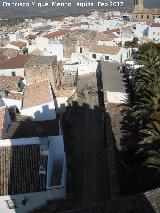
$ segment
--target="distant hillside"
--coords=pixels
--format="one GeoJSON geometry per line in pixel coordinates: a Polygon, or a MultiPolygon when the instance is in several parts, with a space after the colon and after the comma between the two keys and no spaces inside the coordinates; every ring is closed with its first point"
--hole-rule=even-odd
{"type": "MultiPolygon", "coordinates": [[[[97,7],[97,0],[87,0],[89,1],[81,0],[80,2],[92,2],[94,3],[94,7],[89,7],[85,8],[85,7],[82,8],[75,6],[77,2],[79,2],[78,0],[58,0],[55,2],[72,2],[73,7],[64,7],[66,8],[60,7],[45,7],[41,8],[33,7],[30,6],[29,8],[25,7],[18,7],[12,6],[7,8],[2,6],[2,1],[0,0],[0,18],[4,18],[21,16],[39,16],[51,16],[76,14],[80,14],[88,11],[92,11],[96,9],[110,9],[107,7],[97,7]]],[[[145,0],[144,2],[144,6],[147,7],[160,7],[160,0],[145,0]]],[[[129,9],[129,7],[132,8],[133,6],[133,0],[120,0],[124,2],[124,7],[129,9]]],[[[5,2],[32,2],[32,0],[9,0],[5,2]]],[[[44,1],[42,0],[34,0],[34,2],[38,3],[36,2],[44,3],[44,1]]],[[[45,2],[48,2],[50,6],[52,1],[52,0],[45,0],[45,2]]],[[[122,10],[124,9],[120,7],[114,8],[118,10],[122,10]]],[[[105,2],[109,1],[110,3],[110,0],[103,0],[100,2],[105,2]]]]}

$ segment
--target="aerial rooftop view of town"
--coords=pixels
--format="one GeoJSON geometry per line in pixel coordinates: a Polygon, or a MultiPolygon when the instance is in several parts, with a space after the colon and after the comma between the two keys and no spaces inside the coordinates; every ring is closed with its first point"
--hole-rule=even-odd
{"type": "MultiPolygon", "coordinates": [[[[108,9],[94,9],[77,14],[55,15],[48,17],[46,9],[42,16],[36,15],[29,16],[23,15],[11,17],[11,12],[0,11],[0,165],[0,213],[106,213],[160,213],[160,1],[153,0],[149,8],[144,0],[134,0],[129,2],[125,1],[100,1],[99,5],[107,6],[108,9]],[[109,4],[114,7],[108,8],[109,4]]],[[[9,4],[6,0],[3,4],[9,10],[9,4]]],[[[87,6],[93,6],[90,1],[87,6]]],[[[85,2],[81,6],[85,7],[85,2]]],[[[51,14],[51,9],[47,12],[51,14]]]]}

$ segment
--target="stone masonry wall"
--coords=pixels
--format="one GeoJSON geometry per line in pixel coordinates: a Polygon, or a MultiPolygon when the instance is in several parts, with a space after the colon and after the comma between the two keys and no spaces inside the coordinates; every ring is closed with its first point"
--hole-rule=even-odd
{"type": "Polygon", "coordinates": [[[57,88],[59,85],[60,80],[60,76],[58,67],[57,63],[54,63],[54,65],[30,65],[25,67],[25,73],[27,84],[32,83],[36,81],[39,81],[47,79],[51,81],[52,83],[53,88],[57,88]]]}

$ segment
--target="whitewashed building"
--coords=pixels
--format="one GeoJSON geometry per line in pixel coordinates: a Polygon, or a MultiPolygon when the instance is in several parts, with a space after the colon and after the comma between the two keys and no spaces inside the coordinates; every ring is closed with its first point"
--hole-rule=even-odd
{"type": "Polygon", "coordinates": [[[18,50],[22,50],[26,48],[27,44],[26,42],[18,40],[19,41],[15,40],[17,41],[13,41],[6,45],[6,48],[12,48],[18,50]]]}
{"type": "Polygon", "coordinates": [[[147,29],[147,34],[148,38],[152,39],[152,40],[156,41],[160,40],[160,23],[154,23],[150,25],[147,29]]]}
{"type": "Polygon", "coordinates": [[[6,97],[1,98],[1,100],[5,106],[9,107],[7,108],[14,107],[16,110],[16,108],[20,111],[22,107],[22,97],[23,93],[22,92],[10,91],[6,97]]]}
{"type": "Polygon", "coordinates": [[[15,33],[11,33],[8,35],[9,37],[10,42],[14,41],[18,41],[20,38],[21,37],[17,34],[15,33]]]}
{"type": "Polygon", "coordinates": [[[132,29],[135,37],[142,38],[145,36],[147,28],[148,28],[148,25],[145,23],[134,23],[132,29]]]}
{"type": "Polygon", "coordinates": [[[60,29],[60,30],[53,32],[47,34],[36,38],[36,49],[43,51],[45,56],[51,56],[55,55],[57,56],[57,60],[63,60],[63,45],[61,43],[62,39],[65,34],[69,32],[69,30],[65,29],[60,29]]]}
{"type": "Polygon", "coordinates": [[[0,64],[0,76],[19,76],[24,77],[24,66],[27,61],[34,56],[30,55],[17,55],[16,57],[10,58],[4,61],[4,62],[0,64]]]}
{"type": "Polygon", "coordinates": [[[119,72],[118,67],[121,65],[118,63],[108,62],[102,61],[100,70],[102,74],[103,89],[104,95],[104,99],[105,103],[112,103],[116,104],[127,103],[129,100],[128,95],[126,91],[125,84],[123,81],[122,73],[119,72]]]}
{"type": "Polygon", "coordinates": [[[60,134],[59,136],[52,136],[40,138],[38,137],[29,138],[11,139],[0,140],[0,148],[1,164],[0,181],[0,204],[1,212],[6,213],[10,212],[15,213],[27,213],[45,204],[50,200],[65,199],[66,197],[66,157],[64,147],[63,135],[60,134]]]}
{"type": "MultiPolygon", "coordinates": [[[[36,40],[35,49],[40,49],[38,50],[43,51],[44,56],[51,56],[55,55],[57,56],[57,60],[62,60],[63,58],[63,45],[59,42],[58,41],[56,42],[52,40],[47,39],[49,38],[41,37],[37,37],[36,40]]],[[[32,50],[33,52],[33,49],[32,50]]]]}
{"type": "Polygon", "coordinates": [[[89,50],[90,58],[97,60],[108,61],[113,61],[121,63],[127,59],[131,56],[131,48],[125,48],[117,46],[111,46],[97,45],[93,45],[89,50]]]}
{"type": "Polygon", "coordinates": [[[49,120],[54,120],[56,117],[55,105],[55,101],[52,94],[51,86],[48,80],[41,80],[43,81],[38,81],[34,83],[27,84],[25,88],[23,98],[22,105],[21,114],[27,116],[31,116],[34,120],[38,121],[49,120]]]}

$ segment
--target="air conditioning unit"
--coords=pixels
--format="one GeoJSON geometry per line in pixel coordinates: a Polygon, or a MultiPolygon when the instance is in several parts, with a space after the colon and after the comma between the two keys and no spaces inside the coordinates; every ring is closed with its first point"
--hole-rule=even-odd
{"type": "Polygon", "coordinates": [[[46,174],[46,168],[42,165],[40,165],[39,172],[39,174],[46,174]]]}
{"type": "Polygon", "coordinates": [[[40,151],[41,155],[48,155],[49,149],[49,142],[48,137],[42,137],[38,140],[40,140],[40,151]]]}

